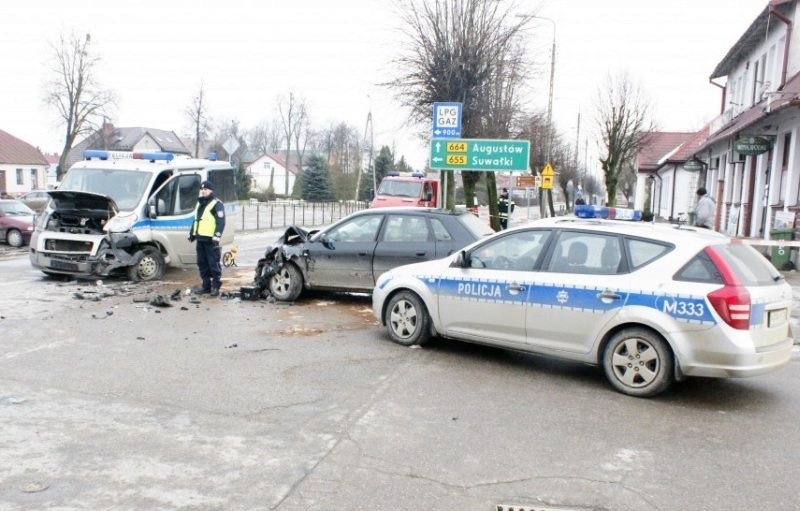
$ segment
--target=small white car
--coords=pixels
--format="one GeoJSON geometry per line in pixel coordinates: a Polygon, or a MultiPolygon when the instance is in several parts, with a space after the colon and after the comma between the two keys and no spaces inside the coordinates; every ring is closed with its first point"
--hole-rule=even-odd
{"type": "Polygon", "coordinates": [[[559,217],[536,221],[477,242],[448,258],[395,268],[380,276],[373,292],[373,313],[386,327],[392,340],[403,345],[424,344],[432,335],[559,357],[601,366],[613,387],[622,393],[647,398],[665,390],[675,381],[691,376],[718,377],[746,377],[766,373],[789,363],[793,346],[789,323],[793,292],[777,270],[752,247],[712,231],[683,226],[570,217],[559,217]]]}

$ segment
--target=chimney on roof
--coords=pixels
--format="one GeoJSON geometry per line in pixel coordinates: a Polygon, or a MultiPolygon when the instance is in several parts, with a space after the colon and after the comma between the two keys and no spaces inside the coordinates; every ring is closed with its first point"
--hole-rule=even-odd
{"type": "Polygon", "coordinates": [[[109,137],[113,134],[114,130],[114,126],[112,123],[108,122],[104,122],[103,127],[103,136],[105,137],[109,137]]]}

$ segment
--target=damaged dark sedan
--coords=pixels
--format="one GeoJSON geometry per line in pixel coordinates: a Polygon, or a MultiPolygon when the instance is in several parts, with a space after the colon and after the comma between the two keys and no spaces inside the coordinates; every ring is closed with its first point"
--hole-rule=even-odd
{"type": "Polygon", "coordinates": [[[402,265],[445,257],[471,243],[494,232],[485,222],[469,212],[452,212],[435,209],[410,207],[370,209],[357,212],[320,231],[307,231],[299,227],[290,227],[273,245],[268,246],[264,257],[257,265],[254,284],[262,295],[270,293],[279,301],[295,301],[305,289],[336,291],[371,292],[378,277],[387,270],[402,265]]]}

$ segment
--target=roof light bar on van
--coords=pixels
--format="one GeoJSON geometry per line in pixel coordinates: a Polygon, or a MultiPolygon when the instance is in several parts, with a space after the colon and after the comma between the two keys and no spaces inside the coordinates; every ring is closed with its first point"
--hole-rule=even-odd
{"type": "Polygon", "coordinates": [[[97,150],[84,150],[84,158],[89,161],[93,158],[97,158],[101,160],[116,159],[135,159],[148,160],[152,162],[158,160],[171,161],[175,157],[173,153],[161,152],[137,152],[119,151],[97,150]]]}
{"type": "Polygon", "coordinates": [[[576,216],[580,218],[590,218],[613,219],[620,220],[641,221],[642,217],[642,213],[640,210],[590,205],[576,205],[574,211],[576,216]]]}

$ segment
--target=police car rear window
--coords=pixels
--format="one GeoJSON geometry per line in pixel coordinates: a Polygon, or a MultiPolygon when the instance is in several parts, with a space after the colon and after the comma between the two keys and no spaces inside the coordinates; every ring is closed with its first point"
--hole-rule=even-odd
{"type": "Polygon", "coordinates": [[[740,243],[729,243],[721,245],[714,245],[714,250],[721,255],[724,260],[733,268],[743,285],[748,286],[759,286],[776,284],[781,278],[780,274],[775,268],[767,259],[751,246],[740,243]]]}
{"type": "Polygon", "coordinates": [[[675,280],[683,281],[696,282],[719,284],[724,284],[724,280],[716,267],[708,255],[703,250],[689,261],[682,269],[678,271],[674,277],[675,280]]]}

